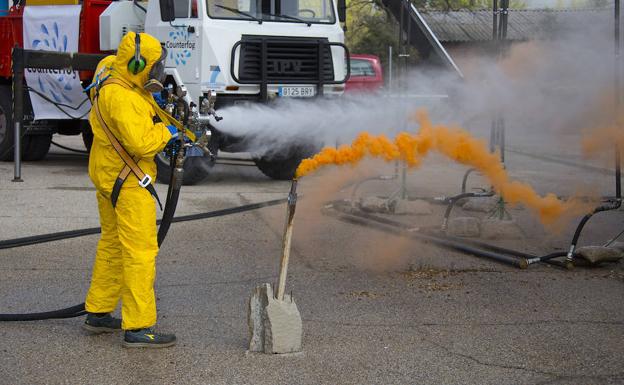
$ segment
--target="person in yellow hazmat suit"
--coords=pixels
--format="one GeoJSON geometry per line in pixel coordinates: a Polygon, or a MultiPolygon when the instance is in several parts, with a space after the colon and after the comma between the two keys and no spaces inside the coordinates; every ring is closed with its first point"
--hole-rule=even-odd
{"type": "Polygon", "coordinates": [[[153,329],[157,319],[154,286],[156,270],[155,261],[159,249],[157,240],[155,191],[151,182],[156,176],[154,157],[177,137],[179,131],[153,100],[152,93],[162,89],[166,51],[157,39],[147,34],[130,32],[121,41],[116,55],[108,56],[99,63],[90,93],[93,104],[89,119],[94,135],[89,162],[89,175],[95,186],[102,232],[97,248],[90,287],[85,302],[87,317],[83,327],[93,333],[113,332],[122,328],[125,332],[122,344],[126,347],[165,347],[175,345],[176,335],[156,333],[153,329]],[[121,320],[111,316],[121,298],[121,320]]]}

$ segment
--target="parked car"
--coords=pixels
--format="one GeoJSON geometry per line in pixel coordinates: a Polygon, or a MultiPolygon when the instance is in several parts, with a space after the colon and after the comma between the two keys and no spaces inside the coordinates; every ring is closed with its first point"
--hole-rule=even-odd
{"type": "Polygon", "coordinates": [[[363,54],[350,54],[350,65],[351,75],[345,86],[345,92],[375,92],[380,90],[384,86],[382,66],[379,57],[375,55],[363,54]]]}

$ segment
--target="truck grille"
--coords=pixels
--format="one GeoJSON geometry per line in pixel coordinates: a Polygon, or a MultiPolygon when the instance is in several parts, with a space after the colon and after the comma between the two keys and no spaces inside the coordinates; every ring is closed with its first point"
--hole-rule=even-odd
{"type": "Polygon", "coordinates": [[[331,49],[329,45],[322,45],[322,57],[319,61],[319,44],[328,43],[328,39],[314,38],[288,38],[256,36],[242,36],[240,48],[239,79],[243,82],[262,82],[262,46],[266,45],[266,82],[299,82],[306,83],[319,81],[319,62],[322,68],[320,72],[323,81],[334,81],[334,73],[331,49]]]}

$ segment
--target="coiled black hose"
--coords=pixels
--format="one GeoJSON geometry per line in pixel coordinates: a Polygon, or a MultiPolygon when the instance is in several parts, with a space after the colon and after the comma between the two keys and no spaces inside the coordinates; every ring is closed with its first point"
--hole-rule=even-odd
{"type": "MultiPolygon", "coordinates": [[[[34,236],[2,241],[0,243],[0,249],[5,249],[54,241],[59,240],[72,238],[99,233],[102,229],[98,227],[62,232],[34,236]]],[[[83,303],[63,309],[46,312],[14,314],[0,314],[0,322],[5,321],[30,321],[50,319],[56,319],[77,317],[86,314],[85,308],[85,304],[83,303]]],[[[194,214],[173,218],[171,222],[180,222],[211,218],[235,214],[280,204],[287,202],[285,198],[238,206],[225,209],[196,214],[194,214]]]]}

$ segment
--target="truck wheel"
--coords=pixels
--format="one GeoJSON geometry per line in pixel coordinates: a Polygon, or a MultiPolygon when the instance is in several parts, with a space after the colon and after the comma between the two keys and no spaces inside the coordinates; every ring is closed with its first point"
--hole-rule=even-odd
{"type": "Polygon", "coordinates": [[[0,161],[9,161],[13,159],[13,129],[14,131],[12,113],[12,96],[11,87],[7,85],[0,85],[0,161]]]}
{"type": "MultiPolygon", "coordinates": [[[[183,185],[193,185],[198,183],[205,179],[209,175],[210,169],[214,166],[214,161],[207,157],[197,156],[195,157],[188,157],[184,163],[184,168],[183,185]]],[[[171,176],[171,171],[169,157],[163,152],[156,155],[155,160],[157,167],[157,178],[159,182],[167,184],[169,183],[171,176]]]]}
{"type": "Polygon", "coordinates": [[[28,161],[35,161],[42,160],[47,154],[49,150],[51,143],[52,138],[52,134],[37,134],[35,135],[28,135],[24,136],[23,141],[24,143],[22,155],[23,160],[28,161]]]}
{"type": "Polygon", "coordinates": [[[304,148],[298,148],[293,150],[287,154],[274,154],[255,158],[254,161],[259,170],[268,177],[277,180],[291,180],[295,175],[296,170],[302,160],[312,155],[317,151],[311,146],[307,146],[304,148]]]}

